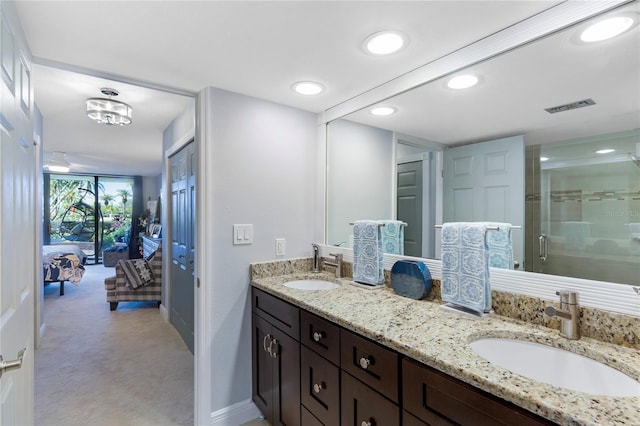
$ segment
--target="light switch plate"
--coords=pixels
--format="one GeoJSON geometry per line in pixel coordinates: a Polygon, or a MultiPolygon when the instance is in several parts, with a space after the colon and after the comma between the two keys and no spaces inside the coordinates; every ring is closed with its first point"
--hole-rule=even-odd
{"type": "Polygon", "coordinates": [[[277,238],[275,241],[275,252],[276,256],[284,256],[286,251],[286,242],[284,238],[277,238]]]}
{"type": "Polygon", "coordinates": [[[253,243],[253,224],[233,224],[233,245],[244,245],[253,243]]]}

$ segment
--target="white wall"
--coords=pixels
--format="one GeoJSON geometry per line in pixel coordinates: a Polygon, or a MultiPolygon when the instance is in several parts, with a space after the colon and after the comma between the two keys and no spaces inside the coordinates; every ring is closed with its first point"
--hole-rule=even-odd
{"type": "Polygon", "coordinates": [[[364,125],[346,120],[338,120],[329,124],[327,131],[327,162],[328,166],[327,185],[327,218],[327,244],[332,245],[349,242],[349,237],[352,233],[352,227],[348,224],[355,220],[368,219],[372,220],[393,219],[395,215],[393,197],[394,175],[393,135],[391,131],[364,125]]]}
{"type": "Polygon", "coordinates": [[[207,88],[201,95],[201,110],[207,115],[201,119],[207,129],[199,134],[205,134],[200,151],[206,170],[201,171],[204,180],[198,191],[205,191],[207,199],[198,211],[205,209],[203,221],[207,224],[198,234],[206,248],[200,259],[205,263],[198,271],[204,271],[202,286],[209,286],[199,294],[208,294],[208,328],[205,332],[210,342],[211,356],[211,413],[251,398],[250,284],[249,263],[275,259],[275,238],[286,238],[286,258],[310,256],[315,220],[317,135],[316,118],[314,114],[213,88],[207,88]],[[250,245],[232,246],[232,224],[254,224],[254,243],[250,245]]]}

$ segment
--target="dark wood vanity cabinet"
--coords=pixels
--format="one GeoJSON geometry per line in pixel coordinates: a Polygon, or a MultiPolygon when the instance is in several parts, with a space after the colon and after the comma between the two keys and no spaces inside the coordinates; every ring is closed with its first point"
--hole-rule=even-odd
{"type": "Polygon", "coordinates": [[[405,410],[425,422],[421,424],[417,419],[409,417],[404,422],[408,425],[459,425],[487,426],[508,425],[529,426],[551,425],[554,424],[525,410],[434,369],[409,359],[405,358],[402,363],[403,389],[403,406],[405,410]]]}
{"type": "Polygon", "coordinates": [[[299,312],[298,308],[255,288],[252,291],[252,371],[253,376],[252,391],[253,401],[267,419],[272,426],[299,426],[301,421],[300,404],[300,357],[299,330],[299,312]]]}
{"type": "Polygon", "coordinates": [[[253,363],[253,400],[272,426],[399,426],[508,425],[529,426],[554,424],[519,407],[416,361],[404,357],[392,350],[257,289],[252,287],[253,363]]]}

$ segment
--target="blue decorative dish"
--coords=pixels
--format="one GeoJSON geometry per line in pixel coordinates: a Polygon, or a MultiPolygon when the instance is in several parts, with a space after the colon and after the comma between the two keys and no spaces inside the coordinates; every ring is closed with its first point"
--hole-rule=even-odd
{"type": "Polygon", "coordinates": [[[427,296],[431,290],[432,286],[432,278],[429,270],[423,262],[407,260],[401,260],[394,263],[391,272],[391,286],[396,294],[414,299],[421,299],[427,296]]]}

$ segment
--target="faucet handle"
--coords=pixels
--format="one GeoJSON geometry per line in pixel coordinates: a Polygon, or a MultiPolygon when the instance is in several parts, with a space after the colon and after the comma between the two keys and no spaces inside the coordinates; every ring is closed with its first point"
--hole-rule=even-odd
{"type": "Polygon", "coordinates": [[[569,290],[558,290],[560,291],[556,291],[556,295],[560,296],[560,302],[562,303],[571,304],[573,305],[578,303],[578,292],[573,291],[569,290]]]}

